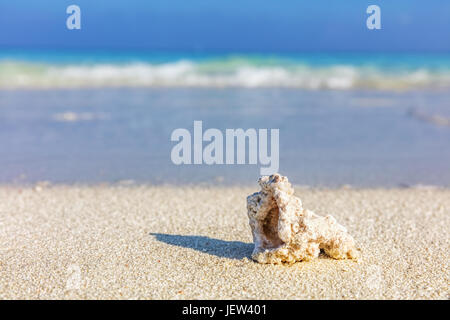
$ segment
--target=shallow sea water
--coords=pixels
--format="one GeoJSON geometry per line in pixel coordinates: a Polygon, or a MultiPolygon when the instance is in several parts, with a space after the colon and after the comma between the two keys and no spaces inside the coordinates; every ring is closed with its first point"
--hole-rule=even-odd
{"type": "Polygon", "coordinates": [[[237,88],[91,88],[93,89],[11,90],[0,90],[0,183],[33,183],[46,180],[55,183],[70,183],[131,182],[152,184],[169,183],[181,184],[190,183],[254,184],[260,172],[258,165],[173,165],[170,156],[171,149],[177,143],[169,141],[172,131],[177,128],[186,128],[193,134],[193,120],[203,120],[203,129],[216,128],[225,133],[225,129],[275,128],[280,130],[280,173],[286,175],[297,185],[336,187],[346,184],[361,187],[377,187],[409,186],[418,184],[450,186],[450,127],[448,123],[450,94],[447,90],[391,92],[376,90],[315,90],[255,88],[251,89],[237,88]]]}

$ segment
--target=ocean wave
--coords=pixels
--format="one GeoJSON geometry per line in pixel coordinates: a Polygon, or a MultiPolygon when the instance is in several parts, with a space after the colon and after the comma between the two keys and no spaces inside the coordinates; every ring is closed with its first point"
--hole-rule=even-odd
{"type": "Polygon", "coordinates": [[[411,109],[408,111],[408,115],[420,121],[426,122],[434,125],[439,126],[450,127],[450,117],[440,114],[431,114],[415,109],[411,109]]]}
{"type": "Polygon", "coordinates": [[[386,90],[402,90],[426,88],[450,88],[450,69],[446,68],[441,70],[425,68],[383,68],[367,65],[338,64],[334,65],[311,65],[303,63],[289,64],[278,64],[274,63],[258,64],[242,61],[221,62],[215,61],[204,62],[184,60],[165,63],[136,62],[119,64],[109,63],[84,64],[80,63],[61,65],[31,62],[9,61],[0,61],[0,88],[7,89],[35,88],[39,89],[52,88],[131,87],[243,87],[248,88],[271,87],[299,88],[304,89],[331,89],[344,90],[364,88],[386,90]]]}

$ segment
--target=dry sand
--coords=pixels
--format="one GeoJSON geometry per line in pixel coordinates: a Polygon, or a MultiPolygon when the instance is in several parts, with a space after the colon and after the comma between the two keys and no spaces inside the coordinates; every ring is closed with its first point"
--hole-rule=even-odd
{"type": "Polygon", "coordinates": [[[302,198],[304,206],[320,214],[332,213],[347,228],[357,241],[361,256],[359,261],[336,261],[323,256],[314,261],[285,265],[263,265],[255,263],[249,259],[253,247],[246,211],[245,196],[257,190],[256,184],[254,188],[164,187],[134,186],[56,186],[32,188],[0,187],[0,299],[45,299],[63,298],[104,299],[120,298],[167,299],[354,299],[384,298],[389,299],[449,299],[450,189],[387,189],[358,190],[348,189],[330,190],[296,189],[296,194],[302,198]]]}

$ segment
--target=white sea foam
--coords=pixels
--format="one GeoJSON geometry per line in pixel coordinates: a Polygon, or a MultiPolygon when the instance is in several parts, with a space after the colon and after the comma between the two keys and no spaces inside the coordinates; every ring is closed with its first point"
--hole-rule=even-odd
{"type": "Polygon", "coordinates": [[[52,116],[53,120],[57,121],[58,122],[74,122],[85,121],[102,120],[106,118],[106,115],[102,113],[96,113],[84,112],[80,113],[72,112],[68,111],[70,112],[57,113],[52,116]]]}
{"type": "Polygon", "coordinates": [[[422,68],[398,70],[386,70],[369,66],[340,65],[314,66],[303,64],[287,65],[279,64],[257,65],[245,62],[225,65],[182,60],[163,64],[155,64],[140,62],[125,64],[89,64],[56,65],[18,62],[0,62],[0,88],[8,89],[27,88],[79,88],[102,87],[245,87],[249,88],[270,87],[279,87],[313,89],[333,89],[344,90],[358,88],[393,90],[403,90],[419,88],[450,88],[450,74],[449,70],[439,71],[422,68]]]}

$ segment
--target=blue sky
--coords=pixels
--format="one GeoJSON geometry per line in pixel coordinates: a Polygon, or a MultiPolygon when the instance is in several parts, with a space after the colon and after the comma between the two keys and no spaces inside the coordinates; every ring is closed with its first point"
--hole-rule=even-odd
{"type": "Polygon", "coordinates": [[[324,51],[375,51],[380,52],[401,51],[430,52],[450,52],[450,0],[370,0],[284,0],[280,1],[270,0],[159,0],[69,0],[0,0],[0,47],[81,49],[85,48],[148,49],[191,51],[228,51],[285,52],[324,51]],[[82,12],[82,30],[66,30],[66,7],[72,4],[80,5],[82,12]],[[382,30],[369,31],[366,27],[366,7],[371,4],[380,5],[382,30]]]}

